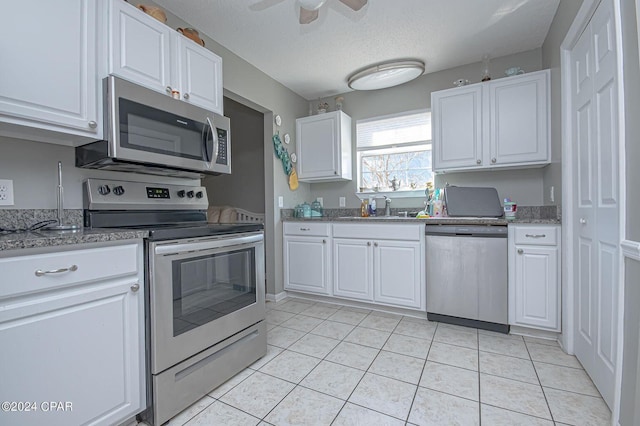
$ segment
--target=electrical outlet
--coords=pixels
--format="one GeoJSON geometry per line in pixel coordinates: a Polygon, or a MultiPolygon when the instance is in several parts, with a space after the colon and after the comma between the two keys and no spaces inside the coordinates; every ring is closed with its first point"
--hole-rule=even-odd
{"type": "Polygon", "coordinates": [[[11,180],[0,179],[0,205],[5,206],[9,206],[14,205],[14,200],[13,181],[11,180]]]}
{"type": "Polygon", "coordinates": [[[321,204],[320,205],[324,207],[323,198],[324,197],[317,197],[317,201],[321,204]]]}
{"type": "Polygon", "coordinates": [[[283,196],[278,196],[278,206],[279,208],[283,208],[284,207],[284,203],[283,196]]]}
{"type": "Polygon", "coordinates": [[[555,188],[556,187],[552,186],[550,188],[550,202],[555,202],[555,188]]]}
{"type": "Polygon", "coordinates": [[[346,198],[344,197],[339,197],[339,206],[341,207],[345,207],[346,205],[346,198]]]}

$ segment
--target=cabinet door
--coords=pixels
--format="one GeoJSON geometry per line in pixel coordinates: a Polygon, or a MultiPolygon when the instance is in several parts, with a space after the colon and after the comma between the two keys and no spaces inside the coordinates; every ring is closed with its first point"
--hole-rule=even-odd
{"type": "Polygon", "coordinates": [[[483,166],[482,137],[482,85],[475,85],[467,87],[452,89],[432,93],[431,102],[432,106],[433,160],[433,169],[437,171],[450,170],[461,168],[475,168],[483,166]]]}
{"type": "Polygon", "coordinates": [[[176,59],[171,57],[171,28],[124,1],[114,0],[110,2],[109,27],[109,72],[131,81],[161,92],[171,91],[172,86],[171,71],[171,62],[176,59]]]}
{"type": "Polygon", "coordinates": [[[206,109],[222,115],[223,111],[222,61],[219,56],[190,40],[180,35],[176,35],[178,50],[178,70],[182,99],[206,109]]]}
{"type": "Polygon", "coordinates": [[[514,301],[515,306],[513,312],[512,324],[559,331],[559,306],[558,251],[557,247],[539,246],[526,246],[515,246],[514,265],[515,272],[514,301]]]}
{"type": "Polygon", "coordinates": [[[333,239],[333,260],[334,282],[333,294],[337,296],[368,301],[373,301],[372,262],[372,242],[368,240],[350,239],[333,239]]]}
{"type": "Polygon", "coordinates": [[[30,413],[0,412],[0,424],[41,425],[118,424],[145,408],[143,290],[133,291],[132,286],[138,283],[135,276],[79,287],[61,292],[50,292],[27,299],[4,304],[0,316],[0,340],[4,343],[0,354],[0,374],[3,383],[0,387],[0,400],[5,401],[37,401],[38,410],[30,413]],[[64,402],[65,411],[45,411],[40,403],[47,401],[64,402]]]}
{"type": "Polygon", "coordinates": [[[532,74],[492,81],[488,86],[490,103],[490,165],[500,165],[549,161],[548,94],[548,79],[549,71],[540,71],[532,74]]]}
{"type": "Polygon", "coordinates": [[[307,117],[296,121],[296,140],[298,161],[297,165],[298,169],[297,173],[300,180],[337,177],[340,171],[339,128],[339,119],[337,113],[328,113],[317,116],[307,117]]]}
{"type": "Polygon", "coordinates": [[[301,237],[285,236],[284,241],[284,286],[285,290],[291,290],[308,292],[322,294],[330,294],[329,277],[330,277],[329,258],[329,245],[327,237],[301,237]]]}
{"type": "MultiPolygon", "coordinates": [[[[92,0],[75,0],[55,1],[38,0],[29,2],[17,1],[3,3],[3,23],[0,27],[0,50],[2,57],[0,76],[0,121],[93,138],[102,138],[102,129],[99,108],[97,69],[97,17],[96,2],[92,0]]],[[[20,137],[26,136],[24,131],[6,131],[12,124],[1,126],[3,134],[20,137]]],[[[47,140],[41,136],[36,140],[47,140]]],[[[53,141],[50,134],[47,141],[53,141]]]]}
{"type": "Polygon", "coordinates": [[[412,308],[425,308],[424,292],[426,288],[422,265],[425,261],[422,255],[421,245],[418,241],[414,243],[401,241],[376,241],[374,245],[374,300],[377,302],[412,308]]]}

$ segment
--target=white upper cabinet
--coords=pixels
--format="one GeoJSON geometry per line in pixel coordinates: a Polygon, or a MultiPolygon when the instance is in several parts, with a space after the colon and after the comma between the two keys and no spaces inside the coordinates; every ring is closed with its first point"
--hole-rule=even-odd
{"type": "Polygon", "coordinates": [[[475,85],[456,89],[451,89],[432,93],[432,120],[433,138],[436,145],[433,149],[434,161],[437,169],[453,169],[463,167],[476,167],[482,165],[482,85],[475,85]]]}
{"type": "Polygon", "coordinates": [[[102,138],[102,121],[101,102],[97,77],[98,25],[96,1],[90,0],[68,0],[60,1],[37,0],[28,2],[20,1],[5,2],[3,6],[3,23],[0,29],[0,49],[2,60],[0,68],[0,135],[71,145],[83,143],[102,138]]]}
{"type": "Polygon", "coordinates": [[[108,54],[108,73],[113,74],[171,96],[172,90],[179,92],[180,99],[219,114],[223,114],[222,70],[222,59],[214,53],[183,36],[173,29],[122,0],[111,0],[110,4],[108,32],[109,45],[108,54]]]}
{"type": "Polygon", "coordinates": [[[110,4],[109,23],[108,28],[110,49],[108,49],[109,65],[109,73],[117,75],[155,90],[171,92],[171,63],[177,59],[172,57],[171,40],[172,29],[161,22],[151,17],[129,4],[121,0],[112,0],[110,4]]]}
{"type": "Polygon", "coordinates": [[[337,181],[352,180],[352,174],[351,158],[352,154],[351,118],[342,111],[336,111],[327,113],[296,119],[296,150],[298,159],[297,164],[297,172],[299,180],[305,182],[337,181]]]}
{"type": "Polygon", "coordinates": [[[549,71],[545,70],[432,93],[433,135],[433,167],[435,171],[453,171],[542,166],[550,162],[549,104],[549,71]]]}
{"type": "Polygon", "coordinates": [[[548,162],[549,156],[549,128],[548,85],[549,71],[544,71],[537,73],[527,74],[516,77],[497,80],[489,84],[490,144],[491,157],[490,162],[492,166],[499,166],[511,164],[548,162]]]}

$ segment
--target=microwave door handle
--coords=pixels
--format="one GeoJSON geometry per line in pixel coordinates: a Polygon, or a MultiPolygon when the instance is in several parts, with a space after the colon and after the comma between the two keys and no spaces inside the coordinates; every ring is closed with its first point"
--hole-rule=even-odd
{"type": "Polygon", "coordinates": [[[212,124],[209,118],[207,116],[205,126],[206,131],[203,130],[202,142],[203,154],[204,159],[207,163],[211,163],[211,156],[208,144],[209,139],[209,135],[213,128],[212,124]]]}
{"type": "Polygon", "coordinates": [[[210,163],[217,161],[219,150],[219,143],[217,133],[209,117],[205,117],[208,125],[208,129],[205,137],[203,141],[204,145],[205,156],[205,160],[210,163]],[[212,162],[211,155],[209,151],[207,142],[209,141],[208,135],[210,131],[213,136],[213,143],[215,151],[215,155],[212,162]]]}

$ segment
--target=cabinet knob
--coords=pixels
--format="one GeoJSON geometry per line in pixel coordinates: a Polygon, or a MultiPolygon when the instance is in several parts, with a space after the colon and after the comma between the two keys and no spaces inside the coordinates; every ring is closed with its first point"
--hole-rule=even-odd
{"type": "Polygon", "coordinates": [[[189,99],[189,95],[188,93],[184,93],[183,98],[187,100],[189,99]]]}
{"type": "Polygon", "coordinates": [[[172,91],[172,90],[171,86],[167,86],[165,89],[167,93],[171,95],[172,91]]]}
{"type": "Polygon", "coordinates": [[[479,159],[477,159],[476,163],[479,165],[483,162],[479,159]]]}
{"type": "Polygon", "coordinates": [[[95,129],[97,126],[97,122],[92,120],[88,122],[88,126],[93,129],[95,129]]]}
{"type": "Polygon", "coordinates": [[[374,246],[377,247],[378,245],[377,241],[376,243],[375,241],[374,246]]]}
{"type": "Polygon", "coordinates": [[[524,252],[524,250],[522,249],[518,249],[517,252],[519,254],[523,254],[524,252]]]}
{"type": "Polygon", "coordinates": [[[580,218],[579,221],[580,224],[586,224],[587,222],[588,221],[584,218],[580,218]]]}
{"type": "Polygon", "coordinates": [[[338,175],[338,172],[336,171],[334,171],[334,175],[338,175]]]}
{"type": "Polygon", "coordinates": [[[492,158],[491,160],[492,161],[490,162],[495,164],[497,160],[496,158],[492,158]]]}
{"type": "Polygon", "coordinates": [[[326,244],[326,239],[324,239],[322,240],[323,244],[326,244]]]}
{"type": "Polygon", "coordinates": [[[134,293],[139,291],[140,285],[137,283],[135,283],[135,284],[131,286],[131,291],[134,292],[134,293]]]}
{"type": "Polygon", "coordinates": [[[301,231],[310,231],[310,228],[305,228],[301,227],[300,230],[301,231]]]}
{"type": "Polygon", "coordinates": [[[371,246],[371,242],[367,242],[367,246],[371,246]]]}

